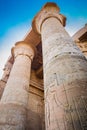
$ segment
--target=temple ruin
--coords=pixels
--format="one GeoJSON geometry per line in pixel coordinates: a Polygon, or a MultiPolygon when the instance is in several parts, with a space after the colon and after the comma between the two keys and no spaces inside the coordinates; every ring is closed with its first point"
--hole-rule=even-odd
{"type": "Polygon", "coordinates": [[[0,81],[0,130],[87,130],[87,24],[72,37],[69,36],[64,27],[66,24],[66,17],[58,12],[60,12],[59,7],[54,3],[46,3],[40,11],[34,18],[32,22],[32,28],[28,34],[23,41],[18,41],[12,49],[11,51],[11,55],[8,59],[7,63],[5,64],[4,71],[3,75],[0,81]]]}

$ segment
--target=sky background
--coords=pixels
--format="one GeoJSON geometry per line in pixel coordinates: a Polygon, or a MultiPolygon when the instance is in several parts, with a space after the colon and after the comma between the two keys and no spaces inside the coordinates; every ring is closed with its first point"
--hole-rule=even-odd
{"type": "Polygon", "coordinates": [[[16,43],[15,42],[22,40],[26,35],[28,33],[31,26],[31,23],[33,18],[36,14],[46,2],[55,2],[60,8],[60,13],[64,14],[67,18],[67,20],[66,29],[71,36],[77,31],[84,26],[87,22],[87,0],[55,0],[51,1],[45,0],[0,0],[0,79],[3,71],[4,65],[10,54],[12,46],[16,43]]]}

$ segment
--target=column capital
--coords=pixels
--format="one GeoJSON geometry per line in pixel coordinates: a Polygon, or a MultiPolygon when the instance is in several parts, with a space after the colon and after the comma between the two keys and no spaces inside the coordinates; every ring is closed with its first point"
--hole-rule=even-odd
{"type": "Polygon", "coordinates": [[[25,56],[29,57],[29,59],[33,60],[33,58],[36,54],[36,50],[35,46],[29,43],[27,43],[24,41],[18,41],[20,42],[16,42],[15,47],[12,48],[11,51],[13,57],[15,58],[19,55],[27,55],[25,56]]]}
{"type": "Polygon", "coordinates": [[[63,26],[65,26],[66,22],[66,17],[64,15],[60,14],[59,13],[60,10],[58,6],[54,3],[48,2],[50,3],[46,3],[41,10],[34,18],[32,22],[32,27],[35,32],[40,34],[41,33],[41,29],[43,22],[47,19],[51,17],[55,17],[56,18],[60,21],[63,26]]]}

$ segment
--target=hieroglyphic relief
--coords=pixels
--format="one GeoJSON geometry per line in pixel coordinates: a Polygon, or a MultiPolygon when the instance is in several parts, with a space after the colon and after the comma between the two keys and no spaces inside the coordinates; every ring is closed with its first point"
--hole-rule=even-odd
{"type": "Polygon", "coordinates": [[[87,105],[85,101],[86,99],[87,101],[87,98],[82,98],[82,96],[80,96],[79,99],[75,98],[74,97],[74,102],[77,113],[80,123],[82,129],[87,130],[87,105]]]}
{"type": "Polygon", "coordinates": [[[67,94],[70,92],[74,89],[76,89],[72,86],[71,88],[73,89],[66,89],[68,88],[68,84],[66,87],[62,81],[62,85],[59,85],[58,80],[59,80],[57,75],[59,74],[55,73],[50,79],[50,83],[45,92],[45,111],[47,127],[47,130],[52,130],[54,128],[57,130],[57,129],[62,130],[60,129],[67,130],[78,130],[79,127],[79,130],[86,130],[87,128],[87,121],[86,123],[87,117],[87,108],[86,103],[84,99],[82,99],[80,95],[82,95],[82,91],[81,89],[81,93],[76,96],[71,94],[71,96],[67,94]],[[85,106],[85,111],[84,109],[85,106]]]}

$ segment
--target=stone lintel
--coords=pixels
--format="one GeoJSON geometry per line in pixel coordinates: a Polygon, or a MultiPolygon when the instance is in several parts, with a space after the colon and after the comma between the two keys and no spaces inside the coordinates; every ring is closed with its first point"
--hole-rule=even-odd
{"type": "Polygon", "coordinates": [[[49,18],[54,17],[58,19],[64,27],[66,22],[66,17],[64,15],[60,14],[59,13],[59,7],[54,3],[48,3],[46,4],[45,4],[41,10],[34,18],[32,22],[32,27],[35,32],[39,34],[41,33],[41,28],[44,21],[49,18]]]}
{"type": "Polygon", "coordinates": [[[33,29],[31,29],[24,39],[24,42],[30,43],[36,46],[41,42],[41,36],[36,33],[35,33],[33,29]]]}
{"type": "Polygon", "coordinates": [[[75,42],[80,42],[87,41],[87,25],[85,25],[85,26],[76,32],[72,37],[75,42]]]}

